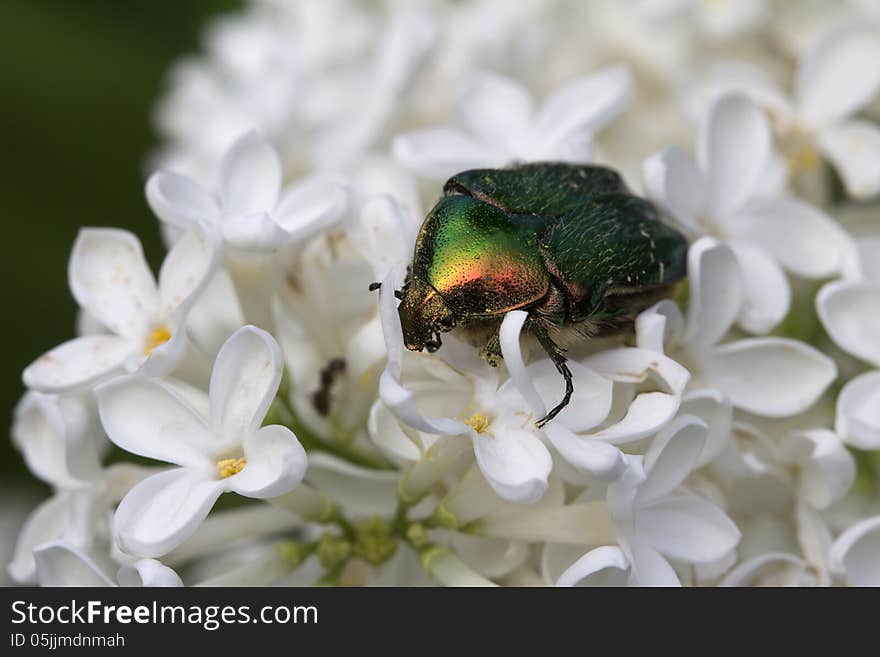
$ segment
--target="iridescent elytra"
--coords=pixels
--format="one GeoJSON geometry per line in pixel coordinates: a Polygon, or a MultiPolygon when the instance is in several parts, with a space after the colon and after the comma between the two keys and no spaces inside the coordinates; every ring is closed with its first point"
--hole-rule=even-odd
{"type": "Polygon", "coordinates": [[[425,218],[416,241],[413,258],[403,288],[396,292],[405,345],[410,351],[434,351],[442,345],[440,334],[455,329],[481,348],[482,356],[495,366],[501,356],[497,334],[505,314],[517,308],[529,312],[525,330],[534,335],[567,383],[564,399],[537,423],[540,427],[567,406],[574,388],[561,343],[570,340],[572,331],[577,339],[612,335],[631,330],[637,314],[672,292],[674,285],[686,275],[687,240],[680,233],[662,222],[653,204],[631,193],[618,173],[602,166],[548,162],[522,164],[502,169],[475,169],[456,174],[445,183],[443,196],[425,218]]]}

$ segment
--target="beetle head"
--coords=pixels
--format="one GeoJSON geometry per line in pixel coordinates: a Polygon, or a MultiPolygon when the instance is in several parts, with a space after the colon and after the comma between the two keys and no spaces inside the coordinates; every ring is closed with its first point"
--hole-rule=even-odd
{"type": "Polygon", "coordinates": [[[431,285],[414,278],[408,284],[398,309],[401,322],[405,346],[411,351],[420,351],[426,347],[431,353],[441,346],[439,333],[451,330],[455,324],[454,314],[443,299],[431,285]]]}

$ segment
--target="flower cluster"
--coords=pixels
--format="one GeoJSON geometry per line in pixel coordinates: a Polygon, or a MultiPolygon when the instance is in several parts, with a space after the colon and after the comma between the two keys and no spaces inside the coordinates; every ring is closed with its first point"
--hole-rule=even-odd
{"type": "Polygon", "coordinates": [[[83,228],[72,249],[68,283],[81,312],[77,336],[37,358],[22,374],[27,391],[15,411],[12,437],[34,475],[51,485],[55,494],[34,511],[21,531],[9,572],[18,583],[149,586],[309,584],[376,585],[880,585],[880,115],[880,8],[872,2],[821,3],[569,0],[376,2],[256,0],[206,30],[204,53],[176,64],[155,116],[166,141],[152,156],[146,195],[169,249],[155,278],[134,235],[124,230],[83,228]],[[436,353],[406,351],[394,291],[402,285],[422,219],[448,177],[464,169],[533,161],[595,162],[614,168],[688,238],[687,278],[676,294],[638,315],[633,334],[581,340],[565,352],[575,385],[571,403],[550,423],[536,423],[562,395],[565,384],[548,356],[528,347],[525,310],[507,312],[499,331],[500,366],[492,367],[453,330],[436,353]]]}

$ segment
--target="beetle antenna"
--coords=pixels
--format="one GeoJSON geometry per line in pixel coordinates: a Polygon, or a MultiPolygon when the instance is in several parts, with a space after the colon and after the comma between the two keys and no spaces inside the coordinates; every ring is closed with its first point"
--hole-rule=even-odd
{"type": "Polygon", "coordinates": [[[373,292],[380,289],[382,284],[381,282],[371,282],[368,288],[370,292],[373,292]]]}

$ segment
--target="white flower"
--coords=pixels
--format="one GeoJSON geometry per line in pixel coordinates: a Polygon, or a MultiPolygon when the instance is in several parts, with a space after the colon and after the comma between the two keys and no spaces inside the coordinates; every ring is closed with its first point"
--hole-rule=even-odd
{"type": "Polygon", "coordinates": [[[306,468],[306,454],[291,430],[279,425],[260,426],[280,384],[283,364],[280,348],[268,333],[248,325],[235,333],[222,347],[215,362],[210,385],[210,412],[207,420],[166,383],[140,376],[122,376],[97,388],[101,420],[111,441],[129,452],[179,465],[146,479],[131,490],[121,502],[115,516],[114,531],[121,549],[140,556],[161,556],[193,534],[222,492],[233,491],[249,497],[262,498],[280,495],[299,485],[306,468]]]}
{"type": "Polygon", "coordinates": [[[16,408],[12,431],[14,444],[22,451],[31,472],[53,487],[54,495],[33,510],[20,531],[13,558],[8,567],[11,578],[20,583],[32,583],[36,576],[34,550],[45,543],[62,539],[79,550],[92,554],[100,554],[110,533],[107,522],[110,510],[134,484],[151,472],[149,468],[121,462],[102,469],[99,459],[103,441],[92,402],[84,396],[55,396],[27,393],[16,408]]]}
{"type": "Polygon", "coordinates": [[[107,565],[100,565],[86,553],[72,545],[62,541],[55,541],[42,545],[34,551],[36,566],[37,580],[41,586],[60,587],[113,587],[117,586],[174,587],[183,586],[180,578],[172,569],[153,559],[142,559],[119,567],[114,577],[109,574],[107,565]]]}
{"type": "MultiPolygon", "coordinates": [[[[461,372],[447,366],[441,359],[416,358],[424,368],[422,381],[415,382],[423,404],[441,412],[441,419],[427,418],[418,407],[416,395],[401,384],[404,344],[393,292],[395,273],[394,269],[385,279],[380,290],[380,312],[388,353],[388,363],[380,379],[380,397],[385,406],[411,430],[393,424],[381,406],[374,406],[370,419],[372,437],[384,451],[397,460],[413,462],[444,447],[433,443],[459,442],[459,437],[468,437],[481,470],[497,494],[506,499],[526,503],[538,501],[545,491],[553,462],[527,409],[506,404],[498,390],[497,374],[486,364],[479,362],[461,372]],[[432,402],[440,398],[446,402],[440,408],[432,402]]],[[[454,349],[454,340],[448,340],[447,350],[454,349]]]]}
{"type": "Polygon", "coordinates": [[[296,247],[329,227],[339,218],[345,204],[345,194],[338,184],[326,176],[317,174],[301,180],[282,189],[282,163],[274,147],[257,132],[249,132],[239,137],[225,153],[221,162],[216,190],[211,190],[183,175],[162,171],[153,174],[146,186],[147,199],[156,215],[166,223],[184,229],[200,226],[213,235],[224,245],[225,262],[237,292],[239,304],[247,321],[268,329],[273,327],[271,307],[276,275],[275,253],[282,247],[296,247]]]}
{"type": "Polygon", "coordinates": [[[81,308],[101,323],[108,332],[86,335],[64,343],[40,357],[23,371],[23,380],[28,387],[45,392],[60,392],[88,386],[123,368],[156,376],[166,375],[176,366],[185,353],[187,342],[185,326],[187,313],[216,268],[216,247],[210,238],[197,229],[188,231],[169,252],[161,268],[157,284],[144,258],[140,242],[131,232],[115,229],[82,229],[79,234],[71,256],[68,275],[72,292],[81,308]]]}
{"type": "MultiPolygon", "coordinates": [[[[565,461],[581,472],[613,480],[623,471],[624,461],[618,445],[633,443],[654,433],[674,417],[681,403],[681,395],[691,377],[688,371],[678,363],[652,350],[635,348],[618,348],[601,351],[579,362],[568,361],[569,368],[576,374],[575,393],[578,397],[551,422],[543,426],[543,432],[565,461]],[[608,416],[611,406],[610,381],[641,385],[650,379],[660,390],[646,390],[630,397],[623,417],[604,426],[598,426],[608,416]]],[[[510,381],[535,417],[543,417],[548,407],[547,401],[561,398],[563,386],[560,376],[548,359],[543,359],[525,368],[518,338],[528,315],[523,311],[511,311],[506,316],[500,329],[500,342],[504,359],[511,376],[510,381]]]]}
{"type": "Polygon", "coordinates": [[[844,231],[829,217],[807,203],[790,196],[780,196],[768,187],[767,176],[772,156],[769,126],[762,112],[743,95],[727,95],[715,102],[700,132],[697,162],[685,151],[672,146],[646,160],[643,166],[644,182],[649,195],[669,212],[686,233],[693,237],[708,234],[725,241],[736,255],[743,281],[745,303],[738,318],[740,324],[751,333],[767,333],[789,312],[791,290],[782,268],[801,277],[824,278],[845,271],[851,264],[852,246],[844,231]]]}
{"type": "Polygon", "coordinates": [[[691,494],[673,494],[696,464],[706,440],[707,426],[693,416],[680,416],[654,439],[645,457],[629,457],[627,469],[621,478],[608,486],[607,503],[617,534],[618,547],[606,546],[589,552],[567,569],[559,578],[558,585],[569,586],[596,573],[611,568],[627,572],[630,585],[651,586],[678,586],[681,582],[666,558],[685,564],[710,563],[723,557],[735,547],[740,537],[740,532],[729,518],[710,502],[691,494]]]}
{"type": "Polygon", "coordinates": [[[880,516],[875,516],[861,521],[850,527],[837,538],[831,548],[830,560],[832,571],[839,576],[850,586],[880,586],[880,516]]]}
{"type": "Polygon", "coordinates": [[[345,166],[357,163],[386,132],[389,124],[407,105],[405,92],[434,44],[438,31],[437,18],[427,6],[404,7],[392,15],[386,28],[380,32],[375,41],[375,52],[349,69],[328,76],[326,69],[317,69],[309,84],[303,104],[317,125],[312,157],[318,169],[345,166]]]}
{"type": "MultiPolygon", "coordinates": [[[[829,283],[821,288],[815,299],[818,315],[825,329],[837,345],[852,355],[880,369],[880,279],[872,269],[876,266],[877,244],[876,240],[861,240],[859,244],[862,258],[861,271],[866,275],[860,280],[846,280],[829,283]]],[[[845,441],[857,448],[871,450],[880,449],[880,371],[874,370],[855,377],[848,381],[841,390],[837,400],[836,430],[845,441]]]]}
{"type": "Polygon", "coordinates": [[[22,452],[25,462],[32,473],[42,480],[59,489],[72,489],[85,484],[95,479],[100,468],[99,456],[106,442],[97,420],[94,402],[84,396],[76,395],[53,396],[34,392],[27,392],[15,407],[12,431],[12,443],[22,452]]]}
{"type": "Polygon", "coordinates": [[[602,352],[581,362],[570,362],[575,391],[571,404],[556,419],[539,430],[533,422],[546,414],[546,399],[560,399],[565,384],[548,358],[525,367],[518,339],[527,314],[521,311],[509,312],[501,327],[501,347],[511,378],[499,387],[497,373],[471,353],[449,353],[456,348],[454,339],[449,339],[444,356],[450,359],[451,368],[439,356],[411,357],[420,366],[406,388],[402,382],[404,342],[392,292],[396,274],[392,270],[380,289],[380,311],[388,353],[388,364],[380,379],[380,396],[384,406],[414,432],[392,427],[382,406],[374,407],[370,420],[372,437],[391,457],[404,462],[427,458],[437,436],[470,436],[479,467],[496,492],[508,501],[533,502],[543,495],[551,466],[550,455],[543,443],[545,436],[565,459],[577,469],[612,478],[622,469],[622,458],[617,444],[636,441],[655,432],[675,414],[689,374],[675,362],[649,350],[621,349],[602,352]],[[588,434],[608,417],[612,407],[612,381],[641,382],[654,376],[665,391],[641,393],[631,402],[623,419],[588,434]],[[442,419],[428,418],[420,408],[437,408],[442,419]],[[439,408],[433,400],[442,398],[446,403],[439,408]]]}
{"type": "Polygon", "coordinates": [[[712,465],[712,473],[721,486],[729,510],[747,536],[741,556],[752,563],[755,573],[746,568],[729,577],[737,578],[758,577],[757,571],[769,571],[762,576],[801,576],[797,570],[771,556],[782,551],[793,556],[807,569],[816,584],[826,585],[830,583],[828,556],[831,534],[823,513],[846,495],[855,479],[855,461],[841,441],[832,431],[825,429],[798,430],[779,436],[769,436],[754,426],[739,421],[734,424],[733,438],[712,465]],[[777,537],[762,535],[767,530],[758,519],[771,524],[777,537]]]}
{"type": "Polygon", "coordinates": [[[452,129],[436,129],[417,131],[398,136],[394,143],[395,156],[405,165],[422,175],[434,178],[445,178],[457,172],[471,168],[501,166],[520,160],[548,160],[585,161],[590,159],[590,146],[593,134],[609,122],[622,110],[630,96],[631,76],[625,67],[614,67],[573,80],[557,91],[536,111],[533,100],[521,84],[512,79],[486,72],[476,75],[465,84],[458,96],[458,110],[467,131],[452,129]]]}
{"type": "Polygon", "coordinates": [[[793,144],[789,162],[794,170],[815,167],[817,150],[833,164],[842,178],[849,194],[856,198],[874,197],[880,190],[880,131],[872,122],[856,117],[880,92],[880,71],[873,64],[880,56],[880,26],[875,22],[860,20],[849,22],[827,33],[813,45],[801,59],[795,74],[793,99],[757,74],[731,76],[726,73],[697,87],[693,94],[707,97],[735,90],[749,94],[755,101],[766,106],[773,114],[775,125],[782,137],[793,144]]]}
{"type": "Polygon", "coordinates": [[[739,265],[732,249],[711,238],[701,238],[690,247],[688,257],[690,288],[688,313],[683,318],[677,306],[670,302],[661,302],[641,315],[637,321],[638,344],[643,347],[662,351],[686,366],[692,375],[692,391],[715,390],[722,393],[741,409],[766,417],[785,417],[804,411],[814,403],[836,377],[837,370],[834,361],[807,344],[787,338],[769,337],[743,339],[719,344],[728,332],[741,307],[739,265]]]}
{"type": "Polygon", "coordinates": [[[284,268],[283,285],[277,289],[282,311],[277,314],[277,336],[283,347],[291,380],[290,397],[296,416],[324,438],[349,442],[362,432],[369,409],[375,399],[378,379],[386,354],[374,295],[368,291],[368,285],[375,277],[389,257],[399,257],[413,246],[404,233],[415,239],[412,226],[407,230],[394,219],[404,216],[393,209],[394,202],[384,196],[367,201],[362,216],[376,216],[377,222],[362,221],[313,240],[284,268]],[[375,207],[389,211],[374,213],[366,210],[375,207]],[[382,247],[389,253],[381,255],[382,247]]]}
{"type": "Polygon", "coordinates": [[[215,191],[207,189],[194,180],[176,173],[161,171],[152,175],[147,184],[147,198],[155,214],[164,221],[184,229],[196,226],[208,227],[221,235],[225,244],[234,249],[246,251],[270,251],[290,242],[300,243],[329,226],[339,215],[343,207],[344,197],[340,186],[321,176],[313,176],[282,189],[282,168],[280,159],[274,147],[257,132],[248,132],[239,137],[224,154],[215,191]]]}

